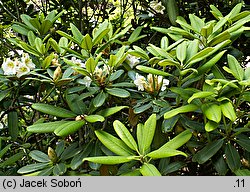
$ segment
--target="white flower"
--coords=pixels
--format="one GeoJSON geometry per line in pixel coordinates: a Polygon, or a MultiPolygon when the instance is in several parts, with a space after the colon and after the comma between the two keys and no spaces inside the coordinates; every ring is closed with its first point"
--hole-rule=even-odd
{"type": "Polygon", "coordinates": [[[24,65],[26,64],[21,62],[17,60],[16,59],[17,65],[16,75],[19,79],[22,75],[28,74],[26,73],[30,72],[30,68],[26,65],[24,65]]]}
{"type": "Polygon", "coordinates": [[[76,57],[72,57],[71,60],[72,62],[78,66],[85,68],[85,66],[86,68],[85,63],[83,63],[80,59],[76,59],[76,57]]]}
{"type": "Polygon", "coordinates": [[[16,73],[16,69],[17,65],[16,67],[16,62],[12,60],[9,58],[8,58],[3,62],[2,66],[3,72],[4,70],[4,75],[15,75],[16,73]]]}
{"type": "Polygon", "coordinates": [[[25,53],[23,53],[21,58],[21,62],[25,64],[27,67],[31,69],[31,70],[35,68],[35,64],[34,64],[29,56],[29,54],[25,53]]]}
{"type": "Polygon", "coordinates": [[[163,79],[161,90],[161,91],[165,91],[167,87],[169,84],[169,80],[167,79],[163,79]]]}
{"type": "Polygon", "coordinates": [[[140,63],[140,61],[138,57],[132,55],[128,55],[126,58],[126,59],[129,63],[130,67],[132,68],[136,65],[140,63]]]}
{"type": "Polygon", "coordinates": [[[149,5],[150,5],[150,7],[158,13],[164,14],[165,7],[161,4],[161,0],[160,2],[156,1],[151,1],[149,5]]]}
{"type": "Polygon", "coordinates": [[[92,81],[92,80],[89,76],[85,76],[83,79],[83,82],[82,82],[86,87],[90,87],[90,85],[92,81]]]}
{"type": "Polygon", "coordinates": [[[144,85],[146,82],[146,81],[145,77],[140,75],[137,73],[136,74],[136,78],[135,76],[134,84],[137,86],[139,91],[144,91],[144,85]]]}

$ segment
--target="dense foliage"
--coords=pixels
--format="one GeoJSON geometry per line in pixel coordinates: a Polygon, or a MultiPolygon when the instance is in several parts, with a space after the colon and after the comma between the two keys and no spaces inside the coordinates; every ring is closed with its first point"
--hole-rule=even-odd
{"type": "Polygon", "coordinates": [[[241,1],[210,1],[209,5],[201,1],[175,1],[171,0],[153,1],[120,0],[88,1],[74,0],[70,1],[48,0],[34,1],[28,0],[0,2],[1,17],[0,98],[0,175],[178,175],[250,175],[250,132],[249,109],[250,105],[249,26],[250,16],[249,5],[241,1]]]}

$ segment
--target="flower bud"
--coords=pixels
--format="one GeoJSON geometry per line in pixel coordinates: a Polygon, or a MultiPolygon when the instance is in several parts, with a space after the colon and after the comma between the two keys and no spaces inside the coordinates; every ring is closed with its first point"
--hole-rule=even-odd
{"type": "Polygon", "coordinates": [[[62,75],[62,71],[60,66],[58,66],[54,72],[53,79],[55,82],[56,80],[57,82],[58,78],[59,80],[62,75]]]}
{"type": "Polygon", "coordinates": [[[54,163],[57,161],[57,156],[55,151],[50,147],[48,147],[48,156],[50,160],[54,163]]]}

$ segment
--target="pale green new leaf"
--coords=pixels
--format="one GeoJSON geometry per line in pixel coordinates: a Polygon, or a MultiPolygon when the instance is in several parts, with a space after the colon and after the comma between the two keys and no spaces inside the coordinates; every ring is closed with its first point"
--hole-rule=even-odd
{"type": "Polygon", "coordinates": [[[233,56],[228,54],[227,56],[229,67],[233,75],[237,80],[242,81],[244,77],[244,70],[240,65],[236,58],[233,56]]]}
{"type": "Polygon", "coordinates": [[[195,93],[188,99],[188,103],[191,103],[194,99],[201,98],[205,98],[214,94],[216,93],[212,92],[206,91],[203,91],[195,93]]]}
{"type": "Polygon", "coordinates": [[[194,111],[198,109],[199,107],[197,105],[191,104],[187,104],[189,105],[185,105],[175,109],[173,109],[169,111],[164,114],[164,118],[167,119],[171,118],[181,113],[193,112],[194,111]]]}
{"type": "Polygon", "coordinates": [[[144,163],[140,169],[141,174],[144,176],[161,176],[161,174],[158,170],[153,164],[145,163],[144,163]]]}
{"type": "Polygon", "coordinates": [[[111,165],[123,163],[129,162],[136,159],[136,156],[102,156],[98,157],[91,157],[83,158],[82,162],[87,161],[89,161],[95,163],[111,165]]]}
{"type": "Polygon", "coordinates": [[[160,148],[160,149],[153,151],[146,155],[147,156],[153,158],[151,159],[156,159],[170,157],[179,155],[183,155],[183,156],[187,157],[187,156],[184,152],[169,148],[160,148]]]}
{"type": "Polygon", "coordinates": [[[187,44],[185,40],[184,42],[183,42],[177,46],[176,51],[177,58],[182,64],[186,58],[186,54],[187,50],[186,52],[187,48],[187,44]]]}

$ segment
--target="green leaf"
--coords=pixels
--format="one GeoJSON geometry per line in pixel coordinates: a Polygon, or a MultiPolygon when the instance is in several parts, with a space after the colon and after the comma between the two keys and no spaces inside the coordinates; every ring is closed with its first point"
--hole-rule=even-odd
{"type": "Polygon", "coordinates": [[[35,47],[35,39],[36,37],[32,31],[29,31],[27,35],[28,37],[29,44],[34,47],[35,47]]]}
{"type": "Polygon", "coordinates": [[[214,48],[212,47],[208,47],[204,49],[199,52],[190,58],[186,63],[184,67],[187,68],[192,66],[193,64],[203,60],[209,56],[213,54],[214,48]]]}
{"type": "Polygon", "coordinates": [[[243,135],[239,135],[235,138],[237,138],[236,142],[243,148],[247,151],[250,152],[250,141],[248,136],[243,135]]]}
{"type": "Polygon", "coordinates": [[[26,26],[22,26],[18,24],[13,24],[11,27],[14,31],[20,34],[27,36],[29,31],[30,31],[26,26]]]}
{"type": "Polygon", "coordinates": [[[115,130],[117,134],[122,140],[125,144],[133,150],[138,151],[138,147],[133,137],[126,127],[121,122],[117,120],[116,119],[113,123],[114,130],[115,130]]]}
{"type": "Polygon", "coordinates": [[[137,126],[136,133],[137,141],[139,149],[140,154],[143,150],[143,133],[144,125],[141,123],[140,122],[137,126]]]}
{"type": "Polygon", "coordinates": [[[135,157],[133,156],[103,156],[99,157],[91,157],[83,158],[82,162],[83,161],[84,163],[84,161],[88,161],[96,163],[103,164],[111,165],[123,163],[129,162],[135,159],[135,157]]]}
{"type": "Polygon", "coordinates": [[[79,44],[82,42],[83,36],[82,34],[74,24],[70,23],[70,27],[73,35],[76,40],[78,43],[79,44]]]}
{"type": "Polygon", "coordinates": [[[217,140],[210,143],[206,145],[203,149],[199,151],[193,156],[192,161],[195,162],[199,162],[197,163],[202,164],[206,162],[207,161],[219,151],[222,146],[224,142],[221,138],[220,140],[217,140]]]}
{"type": "Polygon", "coordinates": [[[22,20],[31,30],[35,31],[39,30],[35,28],[30,22],[31,17],[30,16],[25,14],[21,14],[21,16],[20,16],[22,20]]]}
{"type": "Polygon", "coordinates": [[[159,61],[158,65],[163,66],[177,66],[175,67],[179,68],[181,67],[180,63],[173,60],[168,59],[164,59],[164,60],[159,61]]]}
{"type": "Polygon", "coordinates": [[[10,111],[7,116],[8,120],[8,127],[10,135],[13,140],[16,140],[19,134],[18,121],[18,113],[15,111],[10,111]]]}
{"type": "Polygon", "coordinates": [[[208,121],[205,125],[205,130],[208,132],[215,130],[219,125],[219,124],[213,121],[208,121]]]}
{"type": "Polygon", "coordinates": [[[53,169],[53,174],[56,176],[63,175],[67,170],[67,168],[65,164],[63,163],[58,163],[60,164],[56,164],[53,169]]]}
{"type": "Polygon", "coordinates": [[[134,113],[137,114],[141,113],[147,110],[152,107],[152,103],[150,101],[150,103],[143,105],[139,107],[134,108],[134,113]]]}
{"type": "Polygon", "coordinates": [[[109,81],[113,81],[119,78],[124,72],[125,71],[121,69],[116,71],[110,75],[109,81]]]}
{"type": "Polygon", "coordinates": [[[86,62],[86,70],[90,73],[94,73],[95,69],[97,64],[93,57],[90,57],[86,62]]]}
{"type": "Polygon", "coordinates": [[[193,41],[189,41],[187,48],[186,52],[187,50],[186,57],[186,61],[188,60],[196,54],[197,54],[197,53],[199,49],[199,42],[200,44],[199,40],[195,39],[193,41]]]}
{"type": "Polygon", "coordinates": [[[38,150],[34,150],[30,152],[29,155],[31,158],[39,162],[44,163],[49,162],[50,160],[48,157],[48,155],[38,150]]]}
{"type": "Polygon", "coordinates": [[[229,101],[225,101],[220,104],[221,110],[224,116],[228,118],[233,122],[235,121],[237,117],[235,111],[235,110],[231,102],[229,101]]]}
{"type": "Polygon", "coordinates": [[[240,156],[238,152],[231,144],[227,144],[226,146],[225,153],[226,157],[226,161],[229,167],[233,172],[237,171],[240,167],[241,165],[240,156]]]}
{"type": "Polygon", "coordinates": [[[2,91],[1,89],[0,96],[0,102],[9,94],[10,90],[9,89],[2,91]]]}
{"type": "Polygon", "coordinates": [[[208,119],[217,123],[219,123],[221,119],[221,110],[220,106],[214,103],[206,103],[201,106],[203,112],[208,119]]]}
{"type": "Polygon", "coordinates": [[[248,169],[239,169],[234,172],[236,175],[237,176],[250,176],[250,170],[248,169]]]}
{"type": "MultiPolygon", "coordinates": [[[[85,114],[87,112],[87,108],[86,105],[78,94],[67,94],[66,96],[66,100],[68,105],[70,109],[70,110],[79,115],[81,114],[85,114]]],[[[92,93],[91,95],[93,95],[92,93]]]]}
{"type": "Polygon", "coordinates": [[[0,152],[0,160],[10,148],[12,145],[13,144],[9,144],[3,148],[0,152]]]}
{"type": "Polygon", "coordinates": [[[153,140],[154,135],[156,127],[156,114],[152,114],[146,121],[143,127],[142,142],[142,149],[141,153],[144,154],[146,154],[149,150],[150,152],[150,147],[153,140]]]}
{"type": "Polygon", "coordinates": [[[118,107],[113,107],[101,110],[102,111],[97,112],[97,114],[103,116],[103,117],[107,117],[112,115],[116,113],[125,108],[129,108],[126,106],[116,106],[118,107]]]}
{"type": "Polygon", "coordinates": [[[128,42],[132,43],[136,41],[137,41],[142,29],[143,29],[143,26],[140,26],[138,27],[133,31],[128,40],[128,42]]]}
{"type": "Polygon", "coordinates": [[[225,31],[216,36],[211,38],[211,41],[210,39],[209,37],[208,44],[210,46],[214,46],[226,40],[229,40],[231,37],[230,33],[227,31],[225,31]]]}
{"type": "Polygon", "coordinates": [[[227,56],[229,67],[231,70],[233,75],[237,80],[242,81],[244,77],[244,70],[240,65],[239,63],[234,56],[228,54],[227,56]]]}
{"type": "Polygon", "coordinates": [[[35,172],[28,174],[23,175],[25,176],[47,176],[51,175],[51,174],[53,171],[53,167],[49,167],[49,168],[44,169],[40,171],[35,172]]]}
{"type": "Polygon", "coordinates": [[[202,31],[201,30],[205,25],[204,21],[205,20],[201,19],[193,14],[189,14],[189,18],[191,23],[191,26],[198,32],[202,31]]]}
{"type": "Polygon", "coordinates": [[[97,45],[107,34],[107,33],[111,30],[107,28],[107,29],[102,30],[104,29],[98,29],[98,31],[96,33],[93,37],[93,46],[97,45]]]}
{"type": "Polygon", "coordinates": [[[127,90],[118,88],[108,88],[104,89],[106,90],[108,94],[112,95],[117,97],[126,98],[130,96],[130,94],[127,90]]]}
{"type": "Polygon", "coordinates": [[[205,98],[214,94],[216,93],[212,92],[206,91],[203,91],[195,93],[188,99],[188,103],[191,103],[194,99],[201,98],[205,98]]]}
{"type": "Polygon", "coordinates": [[[6,160],[0,163],[0,168],[5,167],[11,165],[13,165],[17,161],[23,158],[24,154],[23,152],[18,152],[20,153],[17,153],[11,156],[6,160]]]}
{"type": "Polygon", "coordinates": [[[186,157],[188,156],[183,152],[173,149],[169,148],[160,148],[160,149],[153,151],[146,155],[147,156],[152,158],[155,159],[170,157],[180,155],[182,155],[186,157]]]}
{"type": "Polygon", "coordinates": [[[187,104],[189,105],[182,106],[178,108],[174,109],[173,109],[169,111],[164,114],[164,118],[167,119],[171,118],[181,113],[193,112],[194,111],[198,109],[199,107],[197,105],[191,104],[187,104]]]}
{"type": "Polygon", "coordinates": [[[103,122],[105,120],[103,116],[99,115],[87,115],[89,116],[85,116],[84,118],[87,122],[92,123],[98,122],[96,121],[103,122]]]}
{"type": "Polygon", "coordinates": [[[57,127],[54,132],[56,135],[61,137],[68,136],[68,135],[73,133],[80,129],[86,122],[82,120],[80,121],[67,121],[67,123],[65,123],[57,127]]]}
{"type": "Polygon", "coordinates": [[[160,172],[158,170],[153,164],[145,163],[144,163],[140,169],[141,174],[144,176],[161,176],[160,172]]]}
{"type": "Polygon", "coordinates": [[[179,161],[175,162],[169,164],[165,167],[163,171],[160,172],[164,174],[162,175],[168,175],[166,174],[172,173],[179,170],[187,165],[185,164],[187,163],[181,162],[177,162],[179,161]]]}
{"type": "Polygon", "coordinates": [[[178,60],[182,63],[183,63],[186,58],[186,54],[187,50],[186,52],[187,48],[187,44],[185,40],[184,42],[183,42],[177,46],[176,51],[176,55],[178,60]]]}
{"type": "Polygon", "coordinates": [[[161,40],[161,48],[165,50],[165,48],[166,50],[169,45],[169,41],[167,37],[168,36],[164,36],[161,40]]]}
{"type": "Polygon", "coordinates": [[[42,23],[42,24],[39,30],[41,35],[45,35],[49,30],[52,26],[53,23],[49,20],[44,20],[42,23]]]}
{"type": "Polygon", "coordinates": [[[36,104],[32,104],[32,108],[41,112],[55,116],[65,118],[71,118],[76,117],[76,114],[71,111],[58,107],[53,106],[48,104],[38,103],[34,103],[36,104]]]}
{"type": "Polygon", "coordinates": [[[228,167],[225,161],[223,156],[221,156],[220,158],[213,163],[216,170],[219,174],[220,175],[225,176],[228,170],[228,167]]]}
{"type": "Polygon", "coordinates": [[[145,60],[149,60],[149,56],[148,55],[144,50],[139,47],[134,45],[133,48],[135,50],[130,50],[128,53],[134,56],[145,59],[145,60]]]}
{"type": "Polygon", "coordinates": [[[86,34],[83,38],[81,42],[81,48],[86,49],[84,50],[90,51],[91,50],[93,46],[92,39],[89,34],[86,34]]]}
{"type": "Polygon", "coordinates": [[[43,169],[47,167],[48,167],[48,163],[37,163],[33,164],[27,165],[21,168],[17,171],[17,173],[22,174],[30,173],[35,171],[43,169]]]}
{"type": "Polygon", "coordinates": [[[34,124],[30,126],[27,127],[27,131],[29,132],[36,133],[51,133],[55,131],[58,127],[59,126],[63,125],[64,124],[69,123],[66,121],[56,121],[54,122],[44,123],[40,123],[34,124]]]}
{"type": "Polygon", "coordinates": [[[104,131],[98,130],[94,132],[98,138],[107,148],[113,152],[118,155],[124,156],[128,156],[133,155],[133,153],[131,149],[121,140],[106,132],[104,131]]]}
{"type": "Polygon", "coordinates": [[[189,141],[192,136],[192,132],[190,130],[186,130],[182,132],[169,141],[160,148],[157,150],[162,150],[162,151],[170,149],[177,149],[183,145],[187,142],[189,141]]]}
{"type": "Polygon", "coordinates": [[[106,99],[106,95],[103,91],[99,93],[93,100],[93,104],[95,107],[99,107],[103,105],[106,99]]]}
{"type": "Polygon", "coordinates": [[[155,75],[168,76],[172,76],[172,75],[166,72],[160,70],[145,66],[141,65],[137,65],[136,68],[141,71],[147,73],[153,74],[155,75]]]}

